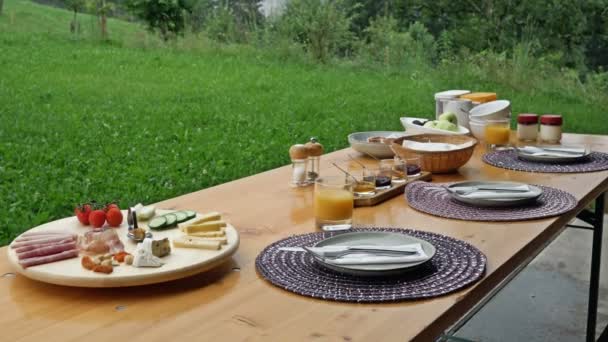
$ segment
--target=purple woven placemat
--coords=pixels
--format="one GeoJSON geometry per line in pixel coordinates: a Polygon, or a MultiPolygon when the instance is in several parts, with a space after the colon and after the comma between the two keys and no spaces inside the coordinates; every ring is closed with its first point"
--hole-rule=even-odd
{"type": "Polygon", "coordinates": [[[302,295],[326,300],[363,303],[390,302],[430,298],[451,293],[475,282],[485,273],[486,257],[477,249],[466,242],[438,234],[408,229],[388,228],[362,228],[349,231],[380,231],[407,234],[428,241],[436,247],[436,253],[432,260],[415,270],[398,275],[387,277],[360,277],[341,274],[318,265],[308,253],[280,251],[279,247],[294,247],[311,246],[322,240],[342,233],[340,232],[319,232],[292,236],[269,245],[256,258],[256,267],[260,275],[271,283],[288,291],[302,295]]]}
{"type": "Polygon", "coordinates": [[[560,215],[573,209],[577,203],[576,198],[568,192],[545,186],[535,185],[543,189],[543,193],[534,204],[517,207],[508,207],[498,208],[478,207],[460,202],[452,198],[445,187],[453,183],[431,183],[418,181],[408,184],[405,190],[405,196],[410,206],[416,210],[440,217],[471,221],[518,221],[545,218],[560,215]]]}
{"type": "Polygon", "coordinates": [[[517,156],[517,152],[513,150],[507,151],[497,151],[486,153],[483,157],[483,161],[493,166],[506,169],[529,172],[556,173],[579,173],[600,171],[604,170],[608,170],[608,154],[599,152],[592,152],[589,156],[578,162],[563,164],[558,164],[535,162],[523,160],[517,156]]]}

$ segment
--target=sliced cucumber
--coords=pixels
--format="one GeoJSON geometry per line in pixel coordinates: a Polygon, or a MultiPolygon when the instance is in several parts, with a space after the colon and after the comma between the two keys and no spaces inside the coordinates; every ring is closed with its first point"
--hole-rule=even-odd
{"type": "Polygon", "coordinates": [[[153,218],[148,224],[148,227],[151,229],[157,230],[165,228],[167,225],[167,218],[163,216],[153,218]]]}
{"type": "Polygon", "coordinates": [[[187,220],[189,220],[195,218],[197,214],[193,211],[188,210],[184,212],[187,214],[187,220]]]}
{"type": "Polygon", "coordinates": [[[168,228],[175,227],[177,224],[177,218],[175,214],[171,213],[172,214],[167,214],[162,216],[166,219],[166,224],[164,228],[168,228]]]}
{"type": "Polygon", "coordinates": [[[188,220],[188,216],[187,216],[186,212],[180,211],[173,213],[176,217],[177,219],[177,223],[181,223],[186,221],[188,220]]]}

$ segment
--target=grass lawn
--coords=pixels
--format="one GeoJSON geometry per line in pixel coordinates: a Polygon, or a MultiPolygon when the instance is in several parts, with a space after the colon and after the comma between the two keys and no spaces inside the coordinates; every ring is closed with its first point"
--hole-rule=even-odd
{"type": "Polygon", "coordinates": [[[316,135],[329,151],[347,146],[346,135],[351,132],[369,130],[402,130],[398,118],[406,114],[430,117],[434,114],[433,92],[454,88],[498,91],[500,97],[512,100],[514,112],[563,113],[566,118],[565,130],[583,133],[608,133],[604,106],[549,89],[533,90],[517,89],[456,71],[448,74],[433,70],[390,73],[341,65],[322,66],[270,57],[239,48],[192,51],[166,47],[144,48],[132,43],[145,36],[140,26],[110,19],[109,29],[114,41],[105,44],[89,38],[93,18],[81,16],[84,38],[73,38],[68,31],[71,13],[25,1],[6,0],[0,22],[0,243],[5,245],[19,232],[47,221],[71,215],[75,204],[92,198],[102,201],[117,199],[121,205],[154,202],[288,164],[288,146],[316,135]]]}

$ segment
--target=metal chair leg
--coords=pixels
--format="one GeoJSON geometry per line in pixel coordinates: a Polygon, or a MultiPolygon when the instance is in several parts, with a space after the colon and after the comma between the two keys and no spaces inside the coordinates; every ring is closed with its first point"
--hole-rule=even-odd
{"type": "Polygon", "coordinates": [[[600,273],[602,240],[603,226],[603,220],[605,201],[605,197],[602,193],[595,201],[595,206],[592,222],[594,228],[593,233],[591,267],[589,293],[588,309],[586,342],[595,342],[595,337],[597,318],[597,311],[600,273]]]}

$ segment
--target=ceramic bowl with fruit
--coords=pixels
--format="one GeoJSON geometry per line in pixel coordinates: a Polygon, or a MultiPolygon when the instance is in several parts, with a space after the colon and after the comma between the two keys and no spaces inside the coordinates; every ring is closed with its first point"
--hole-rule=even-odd
{"type": "Polygon", "coordinates": [[[385,139],[392,139],[404,136],[406,132],[388,131],[369,131],[367,132],[360,132],[352,133],[348,136],[348,140],[352,148],[360,153],[372,155],[377,158],[392,158],[395,153],[391,150],[389,142],[385,139]]]}
{"type": "Polygon", "coordinates": [[[469,130],[467,128],[458,125],[458,120],[456,114],[451,112],[447,112],[442,114],[441,114],[437,120],[429,120],[421,118],[415,118],[401,117],[401,123],[405,128],[407,133],[420,134],[434,134],[457,135],[465,135],[469,134],[469,130]]]}

